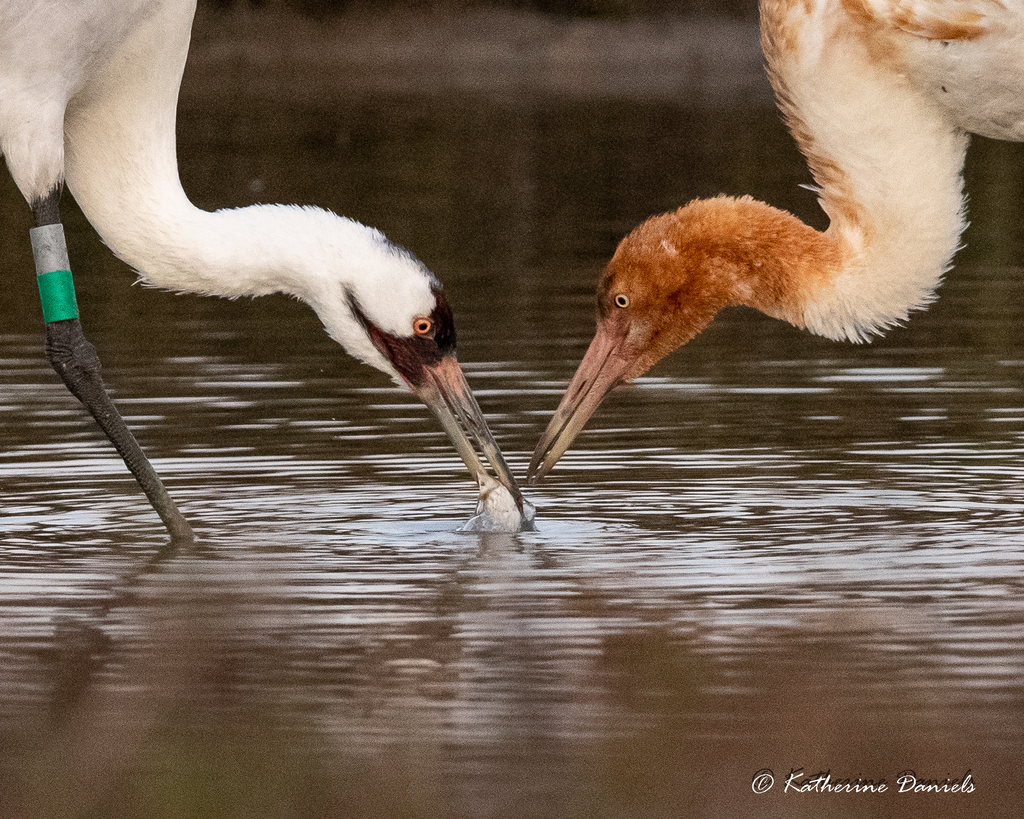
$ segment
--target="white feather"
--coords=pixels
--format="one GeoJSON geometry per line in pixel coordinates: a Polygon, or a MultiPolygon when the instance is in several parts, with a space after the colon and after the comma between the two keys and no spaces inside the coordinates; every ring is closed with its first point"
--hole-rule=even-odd
{"type": "Polygon", "coordinates": [[[207,212],[194,207],[183,192],[177,170],[175,124],[178,90],[189,45],[195,0],[89,0],[85,2],[44,1],[0,6],[0,146],[20,190],[31,203],[42,198],[63,179],[89,221],[116,254],[137,270],[142,282],[165,289],[233,298],[283,292],[305,300],[316,310],[330,335],[353,355],[405,383],[373,345],[349,308],[348,293],[356,297],[364,313],[380,328],[397,336],[411,336],[413,319],[434,310],[436,280],[421,263],[373,229],[321,209],[271,205],[207,212]]]}
{"type": "Polygon", "coordinates": [[[1011,139],[1024,139],[1024,24],[1021,1],[965,0],[762,0],[769,68],[781,103],[817,175],[821,205],[831,219],[828,231],[845,251],[845,266],[829,284],[807,293],[801,320],[814,332],[836,339],[863,340],[907,319],[909,313],[930,303],[958,248],[965,221],[962,171],[970,130],[1011,139]],[[947,43],[926,37],[927,32],[957,32],[969,27],[973,39],[947,43]]]}

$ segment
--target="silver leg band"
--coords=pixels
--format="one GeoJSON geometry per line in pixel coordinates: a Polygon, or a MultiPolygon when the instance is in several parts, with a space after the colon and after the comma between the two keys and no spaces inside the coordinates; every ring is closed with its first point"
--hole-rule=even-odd
{"type": "Polygon", "coordinates": [[[54,271],[70,270],[70,266],[63,227],[60,223],[30,229],[30,234],[37,276],[54,271]]]}

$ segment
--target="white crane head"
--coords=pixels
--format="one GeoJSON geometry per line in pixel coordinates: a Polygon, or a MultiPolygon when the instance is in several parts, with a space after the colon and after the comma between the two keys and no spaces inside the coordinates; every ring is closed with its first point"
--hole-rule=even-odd
{"type": "Polygon", "coordinates": [[[338,236],[336,274],[321,269],[311,277],[316,286],[301,295],[315,308],[329,334],[353,355],[391,376],[399,386],[406,386],[424,402],[437,417],[470,472],[481,486],[490,481],[474,447],[478,446],[522,511],[522,495],[456,359],[456,334],[453,312],[436,277],[411,252],[389,241],[381,232],[358,223],[329,214],[337,222],[338,236]]]}

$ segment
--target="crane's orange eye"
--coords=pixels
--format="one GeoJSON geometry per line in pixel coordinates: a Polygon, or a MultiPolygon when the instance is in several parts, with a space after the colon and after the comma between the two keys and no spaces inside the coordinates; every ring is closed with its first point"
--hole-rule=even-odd
{"type": "Polygon", "coordinates": [[[413,320],[413,329],[416,335],[427,336],[433,329],[433,323],[431,319],[427,317],[419,317],[413,320]]]}
{"type": "Polygon", "coordinates": [[[615,296],[614,302],[617,307],[624,308],[629,306],[630,301],[628,296],[624,294],[619,294],[615,296]]]}

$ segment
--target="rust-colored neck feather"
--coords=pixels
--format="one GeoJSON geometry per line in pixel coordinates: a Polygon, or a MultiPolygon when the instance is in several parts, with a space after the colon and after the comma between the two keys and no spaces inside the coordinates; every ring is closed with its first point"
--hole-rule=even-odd
{"type": "Polygon", "coordinates": [[[621,242],[605,273],[598,294],[599,318],[606,322],[630,322],[632,343],[642,358],[640,372],[699,333],[723,306],[746,305],[804,328],[804,309],[821,289],[829,285],[843,266],[844,252],[835,239],[808,226],[795,217],[749,197],[740,198],[720,197],[708,200],[697,200],[678,210],[648,219],[621,242]],[[629,302],[624,309],[615,300],[624,294],[629,302]]]}

